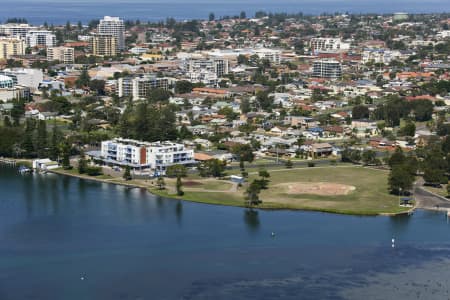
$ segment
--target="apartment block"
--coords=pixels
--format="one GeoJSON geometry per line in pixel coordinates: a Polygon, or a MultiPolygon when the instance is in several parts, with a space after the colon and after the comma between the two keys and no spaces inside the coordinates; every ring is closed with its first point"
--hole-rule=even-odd
{"type": "Polygon", "coordinates": [[[172,165],[179,164],[187,165],[188,164],[195,164],[194,155],[194,151],[190,149],[186,149],[184,145],[167,141],[151,143],[128,139],[117,138],[113,140],[103,141],[101,147],[101,158],[104,163],[121,166],[128,166],[134,169],[145,170],[152,170],[158,174],[164,175],[167,167],[172,165]]]}
{"type": "Polygon", "coordinates": [[[16,55],[24,55],[26,46],[24,40],[19,38],[13,37],[0,37],[0,59],[8,59],[16,55]]]}
{"type": "Polygon", "coordinates": [[[131,77],[119,78],[118,83],[118,97],[132,97],[133,100],[145,99],[149,96],[152,89],[159,88],[166,90],[169,88],[169,80],[166,78],[159,78],[154,75],[148,74],[138,77],[131,77]]]}
{"type": "Polygon", "coordinates": [[[28,24],[24,24],[9,23],[5,24],[1,24],[0,27],[0,35],[4,35],[12,37],[16,37],[25,38],[28,32],[39,29],[37,27],[31,26],[28,24]]]}
{"type": "Polygon", "coordinates": [[[73,64],[74,62],[74,48],[70,47],[48,47],[47,50],[47,60],[50,61],[58,61],[64,64],[73,64]]]}
{"type": "Polygon", "coordinates": [[[51,31],[43,30],[31,30],[33,31],[29,31],[26,35],[26,42],[28,47],[36,47],[40,46],[47,47],[54,47],[56,44],[56,36],[51,31]]]}
{"type": "Polygon", "coordinates": [[[115,17],[105,16],[100,22],[97,29],[98,29],[98,33],[104,35],[111,35],[117,38],[117,50],[124,50],[125,48],[125,28],[123,20],[117,17],[115,17]]]}
{"type": "Polygon", "coordinates": [[[337,38],[312,38],[310,41],[310,47],[312,51],[312,52],[316,53],[331,52],[336,52],[340,51],[349,50],[350,46],[350,44],[341,42],[341,39],[337,38]]]}
{"type": "Polygon", "coordinates": [[[337,61],[333,60],[319,60],[314,62],[313,67],[313,77],[326,78],[333,79],[337,79],[342,77],[342,68],[341,64],[337,61]]]}
{"type": "Polygon", "coordinates": [[[91,36],[89,43],[89,47],[92,54],[98,56],[116,56],[118,52],[118,40],[116,36],[104,34],[96,34],[91,36]]]}

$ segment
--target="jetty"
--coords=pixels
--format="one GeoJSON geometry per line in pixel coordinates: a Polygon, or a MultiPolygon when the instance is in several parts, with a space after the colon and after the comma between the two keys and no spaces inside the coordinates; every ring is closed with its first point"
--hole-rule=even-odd
{"type": "Polygon", "coordinates": [[[16,164],[17,164],[15,160],[11,159],[7,159],[7,158],[0,157],[0,164],[4,164],[12,166],[16,166],[16,164]]]}

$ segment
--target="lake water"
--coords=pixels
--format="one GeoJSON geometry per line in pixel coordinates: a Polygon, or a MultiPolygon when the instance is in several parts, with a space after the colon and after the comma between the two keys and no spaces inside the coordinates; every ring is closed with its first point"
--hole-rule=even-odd
{"type": "Polygon", "coordinates": [[[0,21],[4,21],[9,17],[24,17],[33,24],[42,24],[46,21],[55,24],[64,24],[68,21],[74,22],[81,21],[86,22],[108,15],[120,16],[125,19],[156,20],[163,20],[167,17],[173,17],[177,19],[207,19],[210,12],[214,12],[216,17],[237,15],[242,11],[246,11],[247,16],[253,16],[256,11],[281,12],[313,14],[341,12],[364,13],[391,13],[401,11],[416,13],[450,11],[450,2],[445,0],[397,0],[393,1],[383,0],[374,1],[370,0],[249,0],[135,0],[128,1],[110,0],[1,0],[0,21]]]}
{"type": "Polygon", "coordinates": [[[411,216],[393,217],[360,217],[296,211],[251,211],[241,208],[205,205],[160,198],[141,190],[48,174],[20,175],[12,168],[0,166],[0,300],[42,299],[95,300],[150,299],[362,299],[445,299],[449,298],[450,274],[450,226],[444,214],[420,211],[411,216]],[[395,249],[391,245],[392,237],[396,238],[395,249]]]}

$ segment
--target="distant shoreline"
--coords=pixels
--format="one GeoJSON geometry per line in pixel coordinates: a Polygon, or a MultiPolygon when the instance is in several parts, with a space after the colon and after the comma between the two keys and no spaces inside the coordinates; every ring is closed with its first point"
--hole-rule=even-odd
{"type": "Polygon", "coordinates": [[[414,2],[402,0],[392,2],[383,0],[378,2],[364,1],[354,1],[328,0],[322,4],[318,1],[306,0],[301,2],[289,0],[273,1],[264,0],[259,2],[247,1],[236,1],[210,2],[199,0],[189,2],[172,0],[151,2],[153,3],[136,1],[132,3],[113,1],[108,1],[105,7],[105,1],[57,1],[45,0],[41,1],[25,0],[14,1],[10,0],[5,0],[4,7],[0,15],[0,21],[3,22],[10,17],[26,18],[32,25],[41,25],[45,22],[56,25],[65,25],[68,20],[74,24],[81,20],[85,25],[92,20],[99,19],[106,15],[118,16],[128,20],[136,20],[156,22],[163,21],[167,18],[173,18],[177,20],[206,20],[210,12],[214,13],[217,19],[226,16],[232,17],[238,15],[241,11],[245,11],[248,18],[253,17],[256,11],[263,11],[269,13],[285,13],[292,14],[301,12],[306,15],[317,16],[325,13],[330,14],[338,13],[369,14],[386,15],[401,11],[411,14],[434,14],[450,12],[450,6],[447,1],[414,2]],[[53,17],[49,17],[48,12],[51,8],[53,17]]]}

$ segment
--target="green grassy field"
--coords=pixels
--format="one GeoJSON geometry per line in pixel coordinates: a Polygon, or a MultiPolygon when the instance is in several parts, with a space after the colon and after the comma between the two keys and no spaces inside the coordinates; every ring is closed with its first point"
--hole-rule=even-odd
{"type": "MultiPolygon", "coordinates": [[[[398,198],[389,194],[388,191],[387,180],[388,172],[384,171],[352,166],[344,167],[332,167],[296,169],[280,171],[272,171],[271,175],[269,189],[265,190],[261,193],[261,199],[266,203],[286,205],[288,208],[327,211],[340,213],[363,214],[396,213],[405,211],[405,208],[399,206],[398,198]],[[336,183],[350,186],[356,189],[345,195],[323,195],[294,193],[288,193],[287,189],[278,184],[292,183],[293,187],[297,183],[318,183],[316,182],[329,183],[336,183]]],[[[250,178],[250,180],[257,177],[253,174],[250,178]]]]}
{"type": "MultiPolygon", "coordinates": [[[[350,165],[307,168],[279,169],[268,169],[270,176],[269,188],[261,192],[260,197],[263,202],[259,207],[266,209],[288,209],[311,210],[336,213],[362,215],[393,214],[406,212],[409,208],[400,207],[398,197],[389,194],[387,183],[388,171],[379,170],[350,165]],[[312,188],[316,186],[320,186],[319,192],[312,188]],[[343,188],[346,193],[342,192],[339,188],[343,188]],[[315,191],[308,194],[311,190],[315,191]]],[[[84,178],[112,183],[132,185],[143,187],[153,193],[161,196],[191,201],[218,205],[245,206],[244,192],[246,188],[246,183],[241,187],[234,187],[229,181],[210,178],[206,179],[200,179],[196,176],[191,176],[182,179],[185,184],[182,188],[185,194],[180,197],[175,194],[175,179],[166,179],[166,189],[158,190],[152,180],[136,180],[126,181],[120,178],[113,178],[109,176],[99,176],[95,177],[81,176],[84,178]]],[[[58,170],[59,173],[75,176],[80,176],[75,168],[71,170],[58,170]]],[[[258,177],[256,170],[250,173],[249,182],[258,177]]]]}
{"type": "MultiPolygon", "coordinates": [[[[392,214],[405,212],[409,208],[399,207],[398,197],[389,194],[387,183],[388,171],[378,170],[349,165],[333,167],[332,166],[309,168],[287,169],[269,169],[270,179],[269,189],[262,191],[260,197],[263,202],[259,207],[270,209],[289,209],[312,210],[337,213],[363,215],[392,214]],[[344,195],[324,195],[289,192],[285,185],[299,186],[300,184],[312,185],[319,183],[341,184],[355,189],[344,195]]],[[[234,192],[228,192],[224,193],[221,187],[221,181],[217,181],[219,185],[209,185],[209,191],[190,191],[189,188],[184,189],[185,195],[181,197],[175,196],[170,183],[167,188],[173,192],[163,191],[154,191],[159,195],[199,202],[214,204],[241,206],[245,205],[244,197],[245,185],[234,192]]],[[[250,173],[249,181],[258,178],[257,172],[250,173]]]]}

